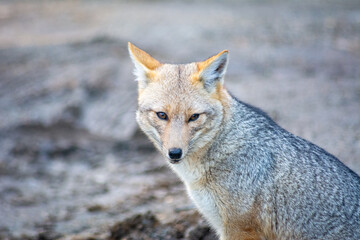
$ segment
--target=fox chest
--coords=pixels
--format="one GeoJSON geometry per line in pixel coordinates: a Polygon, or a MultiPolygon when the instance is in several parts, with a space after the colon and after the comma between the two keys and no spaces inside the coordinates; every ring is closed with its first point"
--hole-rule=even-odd
{"type": "Polygon", "coordinates": [[[218,202],[214,197],[214,196],[209,190],[205,189],[193,189],[189,186],[187,186],[187,190],[191,199],[192,199],[198,209],[211,225],[215,228],[218,233],[222,233],[223,223],[218,206],[218,202]]]}
{"type": "Polygon", "coordinates": [[[203,175],[202,171],[184,164],[172,165],[173,169],[186,185],[187,191],[190,197],[193,201],[198,209],[211,225],[215,228],[218,233],[222,232],[223,225],[220,213],[218,206],[219,200],[215,197],[216,195],[211,190],[201,183],[201,179],[203,179],[203,175]]]}
{"type": "Polygon", "coordinates": [[[221,218],[221,214],[218,206],[220,202],[218,198],[219,194],[215,193],[204,181],[205,178],[203,169],[195,166],[190,166],[184,162],[176,165],[171,165],[172,168],[177,174],[185,184],[188,193],[190,197],[195,204],[197,208],[207,220],[215,229],[219,234],[222,232],[223,226],[223,222],[221,218]]]}

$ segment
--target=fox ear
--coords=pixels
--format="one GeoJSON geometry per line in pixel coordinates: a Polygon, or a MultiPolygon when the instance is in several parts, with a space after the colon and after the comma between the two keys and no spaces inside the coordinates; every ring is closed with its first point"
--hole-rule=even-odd
{"type": "Polygon", "coordinates": [[[135,66],[134,73],[136,77],[136,79],[139,83],[139,87],[141,88],[145,88],[147,84],[151,81],[151,77],[156,69],[157,68],[161,66],[162,64],[152,57],[149,54],[135,46],[129,42],[128,45],[129,53],[132,60],[135,66]]]}
{"type": "Polygon", "coordinates": [[[204,87],[207,91],[211,92],[215,89],[216,89],[217,84],[219,81],[222,85],[223,83],[223,78],[225,74],[227,66],[228,60],[228,50],[225,50],[213,56],[202,62],[197,63],[198,68],[199,72],[199,80],[203,82],[204,86],[204,87]]]}

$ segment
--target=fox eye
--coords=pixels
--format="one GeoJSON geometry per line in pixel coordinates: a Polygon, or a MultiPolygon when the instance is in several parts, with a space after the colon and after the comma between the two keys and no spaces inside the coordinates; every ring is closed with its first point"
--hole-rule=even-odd
{"type": "Polygon", "coordinates": [[[168,117],[166,113],[162,112],[156,112],[156,113],[158,117],[159,118],[163,120],[168,120],[168,117]]]}
{"type": "Polygon", "coordinates": [[[200,114],[194,114],[189,118],[189,122],[194,121],[198,119],[200,114]]]}

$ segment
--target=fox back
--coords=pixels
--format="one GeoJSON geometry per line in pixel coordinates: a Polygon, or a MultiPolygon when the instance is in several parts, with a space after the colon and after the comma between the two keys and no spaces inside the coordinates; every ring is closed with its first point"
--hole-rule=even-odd
{"type": "Polygon", "coordinates": [[[225,89],[223,83],[228,61],[228,52],[224,51],[202,62],[179,65],[160,63],[142,50],[129,43],[129,53],[135,65],[135,72],[138,82],[138,103],[137,120],[140,127],[163,155],[171,167],[183,181],[191,198],[222,240],[257,239],[360,239],[360,178],[336,158],[319,147],[282,129],[262,111],[238,100],[225,89]]]}

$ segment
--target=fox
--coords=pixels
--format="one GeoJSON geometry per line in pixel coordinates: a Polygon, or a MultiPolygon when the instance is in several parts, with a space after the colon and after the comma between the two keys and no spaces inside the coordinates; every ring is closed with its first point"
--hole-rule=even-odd
{"type": "Polygon", "coordinates": [[[170,167],[179,177],[185,185],[187,192],[197,208],[221,240],[271,240],[294,239],[298,240],[331,239],[360,239],[360,177],[334,156],[314,144],[287,131],[278,125],[263,111],[237,99],[224,87],[224,78],[227,68],[229,51],[225,50],[203,61],[184,64],[171,64],[161,63],[144,51],[129,42],[128,46],[129,54],[135,67],[134,72],[138,85],[138,105],[135,117],[140,128],[162,154],[170,167]]]}

